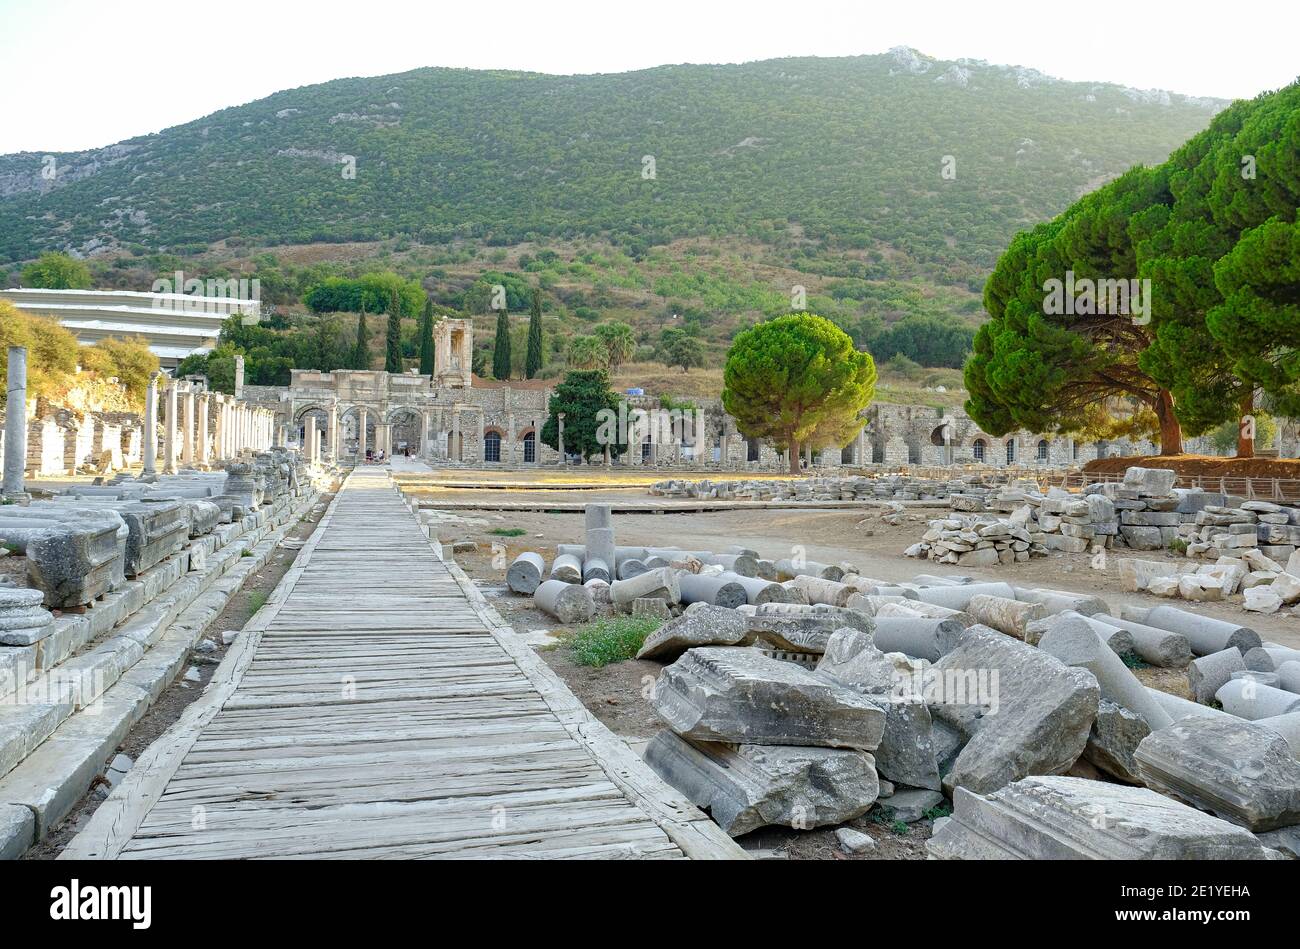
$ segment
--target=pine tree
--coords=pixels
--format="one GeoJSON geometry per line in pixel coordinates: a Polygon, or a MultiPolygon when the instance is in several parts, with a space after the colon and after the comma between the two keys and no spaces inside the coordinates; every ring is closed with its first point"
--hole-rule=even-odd
{"type": "Polygon", "coordinates": [[[399,373],[403,372],[401,341],[401,304],[396,290],[391,291],[389,307],[386,338],[385,371],[392,373],[399,373]]]}
{"type": "Polygon", "coordinates": [[[526,378],[533,379],[542,367],[542,299],[540,289],[533,289],[531,302],[525,372],[526,378]]]}
{"type": "Polygon", "coordinates": [[[511,371],[511,351],[508,310],[505,306],[498,310],[493,361],[493,377],[498,380],[509,380],[511,371]]]}
{"type": "Polygon", "coordinates": [[[433,328],[434,317],[432,300],[426,300],[425,308],[422,315],[420,329],[420,366],[419,370],[421,374],[432,376],[434,371],[434,351],[433,328]]]}
{"type": "Polygon", "coordinates": [[[369,369],[370,357],[366,319],[365,305],[363,301],[359,312],[356,339],[352,355],[352,368],[356,370],[364,370],[369,369]]]}

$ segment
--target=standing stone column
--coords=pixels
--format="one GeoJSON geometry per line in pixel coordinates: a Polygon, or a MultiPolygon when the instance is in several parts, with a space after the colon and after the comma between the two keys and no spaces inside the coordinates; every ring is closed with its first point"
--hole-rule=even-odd
{"type": "Polygon", "coordinates": [[[164,462],[163,473],[170,475],[177,474],[176,453],[176,441],[178,430],[178,384],[176,380],[170,380],[167,386],[165,408],[165,425],[164,462]]]}
{"type": "Polygon", "coordinates": [[[197,438],[198,460],[201,465],[208,465],[211,461],[211,453],[208,436],[208,422],[210,398],[209,393],[205,390],[200,393],[197,400],[197,438]]]}
{"type": "Polygon", "coordinates": [[[452,444],[449,451],[452,460],[459,462],[463,460],[463,450],[461,434],[461,414],[458,406],[452,406],[452,444]]]}
{"type": "Polygon", "coordinates": [[[480,407],[478,414],[478,446],[477,453],[479,462],[486,462],[485,422],[485,414],[480,407]]]}
{"type": "Polygon", "coordinates": [[[564,442],[564,427],[565,413],[557,413],[558,431],[558,439],[557,439],[559,454],[559,458],[558,465],[564,466],[566,462],[566,458],[564,442]]]}
{"type": "Polygon", "coordinates": [[[330,401],[327,425],[327,449],[331,463],[337,463],[338,455],[338,412],[337,399],[330,401]]]}
{"type": "Polygon", "coordinates": [[[7,395],[2,495],[4,499],[17,501],[26,498],[24,479],[27,449],[27,350],[23,347],[11,346],[7,352],[7,395]]]}
{"type": "Polygon", "coordinates": [[[515,418],[513,414],[507,415],[507,430],[509,445],[509,464],[513,466],[516,462],[516,433],[515,418]]]}
{"type": "Polygon", "coordinates": [[[182,438],[181,459],[182,463],[188,466],[192,466],[195,460],[195,393],[193,384],[187,383],[184,386],[184,393],[182,417],[182,438]]]}
{"type": "Polygon", "coordinates": [[[437,440],[434,449],[435,456],[446,461],[446,449],[442,444],[442,436],[444,432],[444,420],[442,407],[440,406],[435,409],[434,418],[434,422],[437,440]]]}
{"type": "Polygon", "coordinates": [[[151,375],[146,389],[145,412],[142,435],[142,477],[157,477],[157,463],[158,385],[160,372],[154,371],[151,375]]]}
{"type": "Polygon", "coordinates": [[[366,453],[368,414],[367,410],[363,407],[358,410],[358,424],[359,422],[358,434],[357,464],[364,464],[366,453]]]}

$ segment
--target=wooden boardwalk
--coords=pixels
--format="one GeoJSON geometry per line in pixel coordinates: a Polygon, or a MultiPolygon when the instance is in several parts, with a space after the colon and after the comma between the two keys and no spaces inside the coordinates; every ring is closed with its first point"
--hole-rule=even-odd
{"type": "Polygon", "coordinates": [[[356,469],[268,602],[239,636],[205,692],[143,756],[64,852],[63,858],[620,858],[743,857],[743,852],[708,819],[652,773],[624,744],[591,716],[543,662],[507,628],[455,564],[441,561],[382,468],[356,469]]]}

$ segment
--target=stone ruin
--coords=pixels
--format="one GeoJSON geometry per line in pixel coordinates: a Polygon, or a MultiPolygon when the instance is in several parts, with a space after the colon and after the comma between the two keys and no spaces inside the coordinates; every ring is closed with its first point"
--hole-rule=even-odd
{"type": "Polygon", "coordinates": [[[944,859],[1019,858],[1265,859],[1300,855],[1300,652],[1265,642],[1250,628],[1164,606],[1147,611],[1116,610],[1094,595],[927,574],[901,584],[865,577],[852,565],[769,559],[742,547],[719,552],[615,546],[607,505],[588,505],[586,544],[560,546],[550,568],[537,552],[523,552],[507,569],[507,585],[565,624],[584,622],[600,612],[647,613],[667,620],[646,639],[638,657],[664,663],[650,698],[665,727],[645,748],[645,761],[735,837],[771,824],[802,828],[839,825],[843,846],[864,847],[873,807],[894,821],[936,817],[928,853],[944,859]],[[1187,672],[1193,702],[1143,685],[1128,667],[1134,659],[1187,672]]]}

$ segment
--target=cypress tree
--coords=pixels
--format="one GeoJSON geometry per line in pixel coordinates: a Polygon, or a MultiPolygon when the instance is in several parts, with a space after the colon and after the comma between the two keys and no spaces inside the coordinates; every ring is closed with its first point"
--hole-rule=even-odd
{"type": "Polygon", "coordinates": [[[509,320],[507,308],[503,307],[498,311],[493,360],[493,377],[498,380],[509,380],[511,371],[511,351],[509,331],[509,320]]]}
{"type": "Polygon", "coordinates": [[[396,289],[391,292],[388,314],[385,361],[385,371],[392,373],[401,373],[403,369],[402,362],[401,337],[401,305],[396,289]]]}
{"type": "Polygon", "coordinates": [[[427,299],[423,312],[420,327],[420,373],[432,376],[434,370],[433,305],[431,299],[427,299]]]}
{"type": "Polygon", "coordinates": [[[540,289],[535,288],[532,293],[525,371],[526,378],[532,379],[542,367],[542,299],[540,289]]]}
{"type": "Polygon", "coordinates": [[[357,333],[352,355],[352,368],[358,370],[365,370],[369,368],[370,358],[366,320],[365,304],[363,300],[358,317],[357,333]]]}

